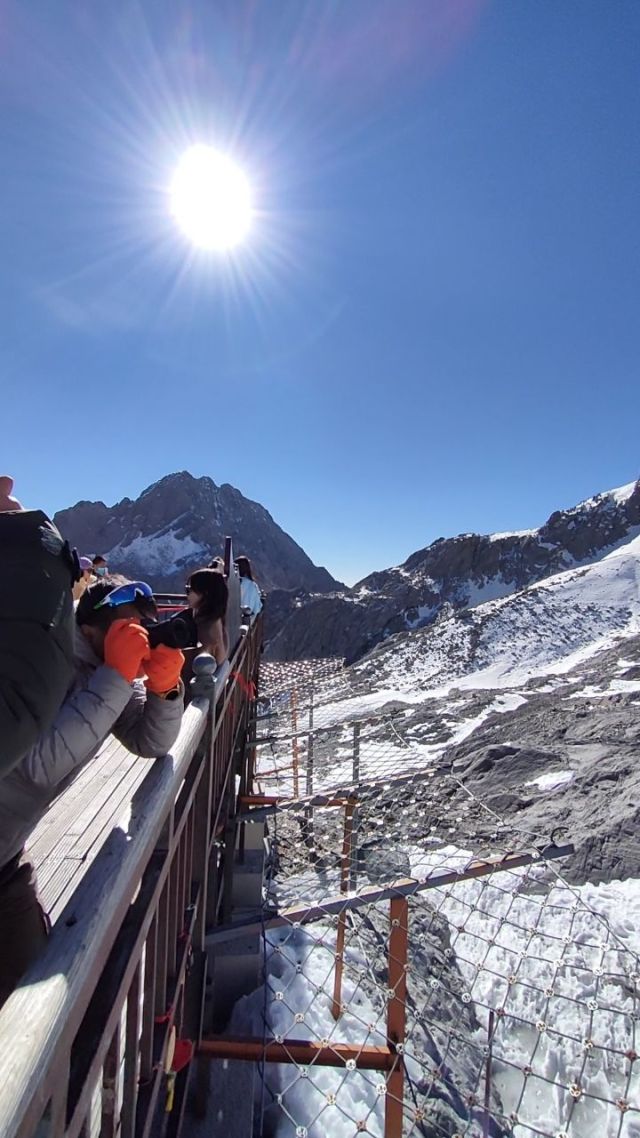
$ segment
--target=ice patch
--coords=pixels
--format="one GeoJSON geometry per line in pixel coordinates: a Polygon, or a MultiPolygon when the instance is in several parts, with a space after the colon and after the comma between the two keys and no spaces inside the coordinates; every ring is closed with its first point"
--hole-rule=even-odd
{"type": "Polygon", "coordinates": [[[575,771],[570,770],[559,772],[551,772],[544,774],[533,780],[526,782],[524,786],[537,786],[540,790],[545,791],[551,790],[565,785],[573,779],[575,775],[575,771]]]}

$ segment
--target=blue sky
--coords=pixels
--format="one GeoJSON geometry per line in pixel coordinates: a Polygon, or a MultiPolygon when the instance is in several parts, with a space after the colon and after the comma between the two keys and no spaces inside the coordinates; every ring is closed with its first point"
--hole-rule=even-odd
{"type": "Polygon", "coordinates": [[[638,477],[640,286],[640,4],[635,0],[256,0],[121,2],[5,0],[0,13],[1,274],[0,278],[1,460],[25,503],[53,511],[83,498],[113,503],[177,469],[231,483],[266,507],[318,563],[349,583],[447,534],[526,528],[541,523],[552,510],[638,477]],[[169,215],[167,190],[177,161],[189,144],[210,143],[234,156],[251,180],[256,212],[251,236],[233,255],[192,250],[169,215]]]}

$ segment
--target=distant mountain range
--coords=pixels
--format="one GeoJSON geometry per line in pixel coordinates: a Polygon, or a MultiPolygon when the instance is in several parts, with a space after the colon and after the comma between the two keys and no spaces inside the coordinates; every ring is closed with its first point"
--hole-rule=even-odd
{"type": "Polygon", "coordinates": [[[402,565],[372,574],[351,588],[321,595],[278,590],[270,596],[267,658],[283,660],[319,656],[342,656],[352,663],[392,635],[427,627],[449,613],[476,608],[484,602],[512,595],[560,572],[595,562],[640,534],[640,481],[598,495],[570,509],[554,512],[539,529],[487,535],[467,534],[440,539],[411,555],[402,565]]]}
{"type": "Polygon", "coordinates": [[[137,499],[126,498],[111,507],[99,502],[82,501],[55,514],[55,523],[82,555],[104,554],[111,569],[135,578],[148,580],[157,591],[183,590],[185,575],[223,553],[225,536],[232,536],[235,554],[245,553],[251,559],[259,585],[263,590],[300,588],[314,594],[344,588],[323,568],[316,566],[290,536],[281,529],[263,506],[246,498],[229,483],[218,486],[209,477],[195,478],[186,471],[166,476],[146,489],[137,499]]]}
{"type": "Polygon", "coordinates": [[[126,498],[110,508],[101,502],[81,502],[55,515],[56,524],[82,554],[104,553],[113,569],[149,581],[158,590],[182,589],[186,574],[222,552],[225,535],[232,536],[236,553],[245,552],[252,559],[260,586],[268,593],[266,658],[281,660],[339,655],[351,663],[391,637],[439,624],[449,616],[473,611],[486,602],[514,595],[558,574],[598,562],[640,535],[640,481],[600,494],[569,509],[556,511],[537,529],[487,535],[467,534],[438,539],[410,556],[403,564],[369,575],[350,589],[338,582],[323,568],[315,566],[293,539],[281,529],[263,506],[244,497],[236,488],[183,472],[165,476],[133,500],[126,498]]]}

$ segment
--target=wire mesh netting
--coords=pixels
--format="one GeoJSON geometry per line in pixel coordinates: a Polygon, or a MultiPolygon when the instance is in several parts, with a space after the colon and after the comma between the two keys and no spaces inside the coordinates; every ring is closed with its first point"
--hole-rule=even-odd
{"type": "Polygon", "coordinates": [[[394,708],[381,715],[341,720],[335,694],[341,682],[337,669],[323,677],[308,668],[288,684],[267,688],[257,729],[256,796],[244,804],[251,817],[267,817],[272,850],[263,921],[263,986],[236,1006],[232,1029],[261,1040],[260,1133],[276,1136],[423,1135],[432,1138],[640,1138],[640,1090],[637,1053],[640,967],[629,922],[623,918],[624,890],[602,905],[595,887],[570,885],[559,873],[566,834],[534,833],[505,822],[452,773],[408,737],[394,708]]]}

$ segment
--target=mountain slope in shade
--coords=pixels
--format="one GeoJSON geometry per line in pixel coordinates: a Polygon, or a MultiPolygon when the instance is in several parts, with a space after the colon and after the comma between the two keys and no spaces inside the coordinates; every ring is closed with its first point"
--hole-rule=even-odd
{"type": "Polygon", "coordinates": [[[470,609],[489,600],[507,596],[569,568],[593,562],[640,534],[640,481],[593,497],[570,509],[554,512],[539,529],[491,535],[464,534],[448,539],[441,538],[410,556],[402,565],[369,575],[348,591],[320,597],[277,593],[272,599],[267,658],[285,660],[307,656],[340,655],[352,662],[394,633],[429,626],[448,610],[470,609]]]}
{"type": "Polygon", "coordinates": [[[245,553],[251,558],[260,587],[264,590],[302,588],[307,591],[320,593],[342,587],[325,569],[315,566],[293,539],[281,529],[263,506],[246,498],[228,483],[218,487],[209,477],[195,478],[186,471],[166,476],[149,487],[135,500],[126,498],[110,508],[101,502],[81,502],[56,514],[54,519],[63,534],[83,554],[101,553],[106,556],[111,569],[135,578],[147,579],[157,590],[183,589],[186,574],[223,552],[225,535],[232,536],[235,553],[245,553]]]}

